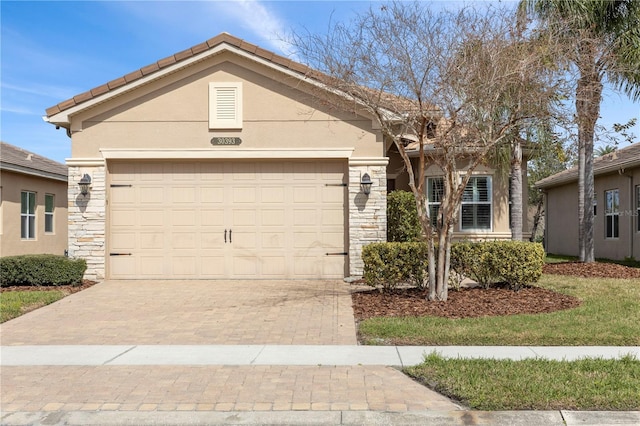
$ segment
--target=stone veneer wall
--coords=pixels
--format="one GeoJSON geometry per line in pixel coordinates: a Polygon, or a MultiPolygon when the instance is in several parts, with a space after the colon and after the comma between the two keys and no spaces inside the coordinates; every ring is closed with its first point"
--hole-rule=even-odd
{"type": "Polygon", "coordinates": [[[106,206],[105,165],[76,165],[68,164],[69,181],[68,194],[68,223],[69,257],[82,258],[87,261],[86,279],[100,280],[105,278],[105,252],[106,206]],[[85,173],[89,174],[92,180],[89,194],[85,196],[81,195],[78,183],[85,173]]]}
{"type": "Polygon", "coordinates": [[[349,273],[351,277],[359,277],[363,275],[362,247],[370,243],[386,241],[387,227],[387,180],[386,171],[387,159],[359,159],[355,158],[350,160],[349,167],[349,222],[348,226],[349,238],[349,273]],[[360,184],[361,178],[365,173],[369,174],[373,183],[370,195],[366,196],[361,190],[360,184]]]}

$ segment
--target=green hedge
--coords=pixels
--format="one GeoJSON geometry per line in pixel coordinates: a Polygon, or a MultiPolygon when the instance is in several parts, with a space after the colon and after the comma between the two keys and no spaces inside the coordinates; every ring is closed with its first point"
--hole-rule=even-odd
{"type": "Polygon", "coordinates": [[[388,242],[386,243],[373,243],[363,247],[362,257],[364,262],[364,277],[368,285],[387,291],[395,288],[402,283],[408,283],[423,289],[428,275],[428,247],[426,242],[388,242]]]}
{"type": "Polygon", "coordinates": [[[0,286],[27,285],[46,286],[69,285],[78,285],[82,283],[83,276],[87,267],[85,259],[71,259],[64,256],[45,254],[39,255],[27,255],[4,257],[0,258],[0,286]]]}
{"type": "MultiPolygon", "coordinates": [[[[476,243],[468,242],[453,243],[451,250],[451,269],[464,277],[468,277],[487,288],[496,282],[506,282],[514,289],[537,282],[541,276],[544,262],[544,251],[541,244],[516,241],[493,241],[476,243]]],[[[389,242],[369,244],[363,248],[364,276],[367,283],[384,291],[393,289],[403,282],[422,288],[426,283],[428,274],[428,247],[426,242],[413,242],[407,243],[389,242]]]]}
{"type": "Polygon", "coordinates": [[[387,195],[387,241],[392,242],[413,242],[422,240],[422,228],[419,220],[415,201],[415,197],[412,192],[402,191],[393,191],[387,195]]]}
{"type": "Polygon", "coordinates": [[[545,253],[541,244],[521,241],[490,241],[486,242],[464,242],[456,243],[452,246],[451,259],[451,268],[482,285],[486,288],[497,282],[507,282],[512,288],[516,290],[525,285],[537,282],[542,274],[545,253]]]}

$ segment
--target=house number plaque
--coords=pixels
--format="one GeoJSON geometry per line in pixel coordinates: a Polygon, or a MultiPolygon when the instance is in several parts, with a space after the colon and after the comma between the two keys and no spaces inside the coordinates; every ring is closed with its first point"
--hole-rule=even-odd
{"type": "Polygon", "coordinates": [[[240,145],[242,142],[241,138],[237,137],[213,137],[211,140],[211,144],[215,146],[225,146],[240,145]]]}

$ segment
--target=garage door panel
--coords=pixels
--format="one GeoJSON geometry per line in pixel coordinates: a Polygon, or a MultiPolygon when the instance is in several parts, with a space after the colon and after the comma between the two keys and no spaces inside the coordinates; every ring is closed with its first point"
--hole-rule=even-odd
{"type": "Polygon", "coordinates": [[[110,183],[119,182],[127,186],[110,188],[109,235],[109,251],[117,249],[132,256],[111,256],[109,275],[115,278],[285,278],[337,278],[345,275],[345,256],[326,256],[327,252],[338,253],[346,252],[344,231],[345,217],[344,210],[346,187],[339,185],[345,178],[345,163],[317,161],[265,161],[260,162],[207,162],[121,163],[109,164],[110,183]]]}
{"type": "Polygon", "coordinates": [[[226,276],[226,267],[225,269],[226,260],[224,252],[220,251],[219,253],[211,253],[205,254],[200,257],[200,269],[202,277],[225,278],[226,276]]]}
{"type": "Polygon", "coordinates": [[[233,211],[233,216],[230,222],[234,227],[238,227],[253,226],[256,224],[256,211],[252,208],[239,208],[233,211]]]}
{"type": "Polygon", "coordinates": [[[140,244],[139,248],[142,250],[153,249],[163,249],[166,247],[165,240],[165,234],[162,230],[157,232],[146,232],[140,233],[140,244]]]}
{"type": "Polygon", "coordinates": [[[200,202],[204,204],[224,204],[224,187],[201,187],[200,190],[200,202]]]}
{"type": "Polygon", "coordinates": [[[174,204],[192,204],[196,202],[196,191],[194,187],[179,186],[172,188],[171,199],[174,204]]]}
{"type": "MultiPolygon", "coordinates": [[[[164,267],[165,263],[165,259],[163,253],[159,253],[156,255],[141,255],[139,258],[139,272],[142,277],[160,277],[168,274],[169,271],[166,271],[164,267]]],[[[118,255],[117,258],[121,258],[118,255]]],[[[135,257],[131,258],[135,260],[135,257]]]]}
{"type": "Polygon", "coordinates": [[[282,277],[286,275],[286,264],[287,260],[285,256],[266,256],[262,258],[261,267],[261,275],[267,278],[277,278],[282,277]]]}
{"type": "Polygon", "coordinates": [[[261,233],[261,245],[262,249],[281,249],[285,247],[285,238],[284,231],[280,232],[265,232],[261,233]]]}
{"type": "Polygon", "coordinates": [[[111,234],[111,247],[113,252],[124,250],[131,250],[136,248],[137,234],[132,232],[115,232],[111,234]]]}
{"type": "Polygon", "coordinates": [[[293,217],[293,225],[298,226],[312,226],[318,223],[318,217],[316,209],[306,209],[294,208],[293,217]]]}
{"type": "Polygon", "coordinates": [[[182,227],[185,226],[196,226],[196,211],[191,209],[189,210],[173,210],[171,213],[171,222],[170,226],[182,227]]]}
{"type": "Polygon", "coordinates": [[[325,210],[321,212],[321,224],[330,226],[332,225],[339,226],[344,223],[344,211],[329,210],[325,210]]]}
{"type": "Polygon", "coordinates": [[[137,191],[138,204],[143,206],[146,205],[160,204],[164,204],[165,200],[165,188],[161,187],[151,186],[140,186],[137,191]]]}
{"type": "Polygon", "coordinates": [[[192,254],[187,254],[183,255],[179,254],[173,254],[171,261],[171,275],[174,276],[184,278],[195,278],[198,274],[196,262],[196,257],[192,254]]]}

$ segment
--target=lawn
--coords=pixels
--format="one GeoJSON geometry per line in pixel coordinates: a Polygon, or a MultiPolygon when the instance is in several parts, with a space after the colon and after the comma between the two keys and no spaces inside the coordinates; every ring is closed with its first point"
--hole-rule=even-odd
{"type": "Polygon", "coordinates": [[[364,344],[437,345],[497,345],[576,346],[585,345],[608,346],[640,346],[640,281],[635,279],[580,278],[567,276],[544,274],[538,284],[542,287],[577,297],[583,304],[577,308],[544,314],[528,315],[494,316],[475,318],[451,319],[436,317],[380,317],[364,320],[359,325],[359,337],[364,344]]]}
{"type": "Polygon", "coordinates": [[[8,291],[0,293],[0,323],[17,317],[25,313],[54,302],[61,299],[68,294],[58,290],[50,291],[34,291],[28,290],[26,291],[8,291]]]}
{"type": "Polygon", "coordinates": [[[531,359],[518,361],[481,359],[444,359],[436,354],[427,355],[424,363],[414,367],[404,368],[405,373],[431,388],[462,403],[472,409],[481,410],[588,410],[601,411],[616,410],[640,410],[640,361],[629,356],[619,360],[587,359],[571,362],[531,359]]]}

